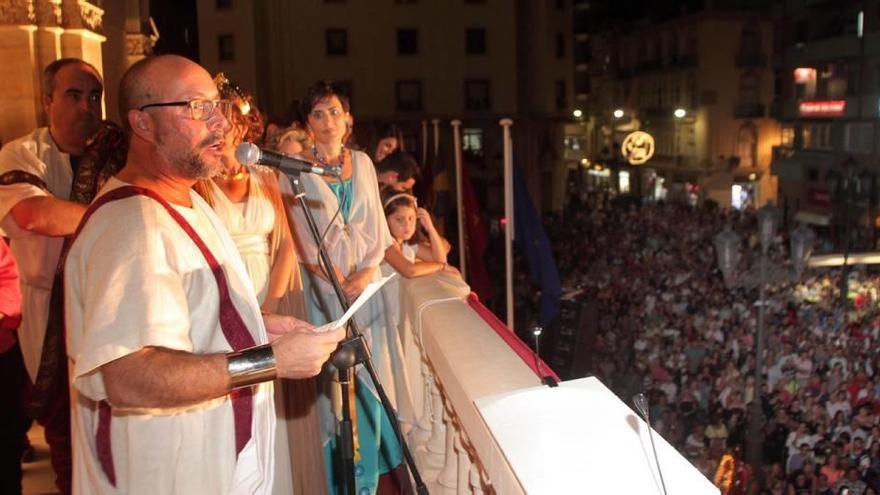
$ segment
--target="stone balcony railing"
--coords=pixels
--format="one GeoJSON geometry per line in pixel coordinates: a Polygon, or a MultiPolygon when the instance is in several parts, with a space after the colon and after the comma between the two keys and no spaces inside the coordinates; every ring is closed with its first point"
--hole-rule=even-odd
{"type": "Polygon", "coordinates": [[[403,340],[416,415],[415,424],[405,425],[407,442],[413,452],[420,472],[432,494],[524,493],[523,488],[475,406],[475,401],[484,397],[540,385],[534,358],[525,346],[470,294],[470,288],[457,276],[443,275],[401,280],[401,336],[403,340]]]}

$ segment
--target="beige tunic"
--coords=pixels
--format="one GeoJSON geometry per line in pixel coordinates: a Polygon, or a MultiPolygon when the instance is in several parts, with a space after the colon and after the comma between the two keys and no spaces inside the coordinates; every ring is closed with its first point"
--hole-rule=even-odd
{"type": "MultiPolygon", "coordinates": [[[[201,252],[167,212],[154,200],[139,196],[114,201],[101,207],[89,220],[72,247],[65,268],[65,287],[68,354],[71,366],[72,431],[74,467],[74,493],[183,493],[272,493],[275,419],[272,382],[261,384],[255,388],[252,437],[236,460],[233,410],[228,395],[184,408],[122,411],[114,408],[110,432],[117,485],[111,486],[99,462],[96,449],[98,402],[107,398],[100,367],[105,364],[150,345],[200,354],[231,352],[218,321],[219,301],[216,282],[201,252]]],[[[210,207],[193,192],[193,208],[175,207],[185,217],[223,267],[233,302],[257,344],[268,342],[256,297],[234,243],[210,207]]],[[[119,187],[123,183],[111,178],[103,191],[119,187]]]]}

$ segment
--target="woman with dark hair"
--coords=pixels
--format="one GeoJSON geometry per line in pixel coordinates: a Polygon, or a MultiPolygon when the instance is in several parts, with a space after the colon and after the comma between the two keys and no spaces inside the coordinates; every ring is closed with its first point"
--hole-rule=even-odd
{"type": "MultiPolygon", "coordinates": [[[[297,202],[289,210],[295,221],[296,235],[304,276],[304,284],[309,320],[318,325],[334,320],[344,313],[328,278],[336,277],[349,301],[355,299],[369,283],[381,278],[379,267],[387,249],[393,242],[384,217],[373,163],[365,153],[347,148],[344,144],[353,122],[347,96],[331,82],[323,81],[311,86],[302,102],[306,128],[312,136],[312,147],[302,153],[303,158],[328,166],[341,167],[339,179],[304,173],[301,178],[307,198],[334,269],[328,274],[319,265],[317,247],[308,229],[304,213],[297,202]]],[[[390,423],[398,418],[388,418],[382,409],[371,382],[361,366],[355,379],[356,400],[352,401],[356,420],[358,462],[356,466],[358,493],[375,492],[381,474],[390,472],[401,463],[400,447],[390,423]]],[[[413,417],[402,363],[402,351],[396,329],[389,323],[385,299],[376,295],[354,317],[371,350],[375,368],[393,405],[402,419],[413,417]]],[[[328,377],[326,408],[322,413],[326,437],[325,460],[329,467],[335,459],[335,419],[341,412],[341,406],[336,405],[331,412],[329,397],[334,397],[334,377],[328,377]]],[[[330,468],[331,489],[335,494],[332,472],[330,468]]]]}
{"type": "Polygon", "coordinates": [[[394,124],[389,124],[383,128],[379,134],[373,149],[373,157],[375,162],[379,163],[387,156],[396,150],[403,148],[402,144],[402,133],[398,126],[394,124]]]}

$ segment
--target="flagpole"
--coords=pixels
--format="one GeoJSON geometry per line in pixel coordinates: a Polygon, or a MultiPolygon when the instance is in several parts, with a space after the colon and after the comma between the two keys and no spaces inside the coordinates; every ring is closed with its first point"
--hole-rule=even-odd
{"type": "Polygon", "coordinates": [[[420,163],[423,168],[427,162],[428,150],[428,124],[427,120],[421,120],[421,139],[422,137],[421,161],[420,163]]]}
{"type": "Polygon", "coordinates": [[[431,120],[431,122],[433,129],[433,152],[435,160],[434,163],[438,163],[439,152],[440,148],[439,139],[439,126],[440,120],[436,118],[431,120]]]}
{"type": "Polygon", "coordinates": [[[457,119],[450,122],[453,129],[453,133],[456,187],[456,203],[458,234],[459,258],[459,267],[462,278],[467,281],[465,235],[463,194],[462,175],[462,154],[460,130],[461,121],[457,119]]]}
{"type": "Polygon", "coordinates": [[[507,117],[499,121],[503,129],[504,183],[504,214],[506,223],[504,228],[505,238],[505,262],[506,284],[507,325],[510,330],[514,330],[513,272],[513,261],[512,242],[514,238],[514,224],[512,168],[512,140],[510,131],[513,121],[507,117]]]}

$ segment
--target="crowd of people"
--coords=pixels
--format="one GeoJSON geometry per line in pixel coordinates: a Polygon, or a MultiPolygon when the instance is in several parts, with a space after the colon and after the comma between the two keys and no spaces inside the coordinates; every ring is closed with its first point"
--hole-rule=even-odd
{"type": "Polygon", "coordinates": [[[315,328],[342,315],[341,303],[331,283],[335,279],[348,303],[385,272],[414,277],[454,270],[445,260],[450,247],[411,192],[419,172],[418,162],[400,148],[400,134],[393,126],[379,138],[369,154],[352,147],[353,114],[346,94],[330,81],[320,81],[308,89],[289,122],[271,126],[252,96],[222,74],[213,76],[185,57],[166,55],[146,58],[130,67],[119,84],[120,123],[101,120],[104,81],[96,68],[79,59],[62,59],[47,65],[42,78],[42,102],[48,124],[0,149],[0,366],[4,370],[2,392],[14,404],[3,410],[0,458],[4,493],[21,493],[21,459],[31,418],[43,423],[60,493],[337,493],[338,483],[337,421],[346,402],[354,419],[354,481],[359,494],[405,492],[409,482],[391,423],[413,421],[396,318],[397,286],[387,286],[353,317],[373,354],[375,366],[399,417],[387,417],[368,378],[352,372],[352,402],[339,401],[337,377],[323,366],[345,333],[343,329],[316,333],[315,328]],[[338,178],[305,174],[300,178],[332,266],[323,266],[303,211],[286,176],[264,166],[239,163],[234,150],[245,141],[341,170],[338,178]]]}
{"type": "MultiPolygon", "coordinates": [[[[762,426],[762,463],[758,466],[743,464],[749,436],[750,404],[755,396],[754,378],[757,287],[744,280],[733,289],[727,287],[717,264],[712,238],[728,223],[741,235],[743,257],[737,270],[747,274],[759,253],[755,212],[659,203],[643,204],[626,197],[598,193],[589,195],[563,215],[551,215],[546,221],[565,290],[598,301],[599,313],[593,372],[625,400],[642,390],[649,395],[655,429],[728,493],[813,494],[880,493],[880,357],[873,347],[880,336],[880,272],[863,265],[851,272],[847,307],[840,302],[840,269],[807,269],[799,281],[777,280],[769,283],[765,325],[764,384],[761,403],[766,422],[762,426]],[[731,468],[724,455],[744,466],[735,477],[721,472],[731,468]]],[[[785,229],[779,230],[770,252],[771,264],[787,270],[788,242],[785,229]]]]}
{"type": "MultiPolygon", "coordinates": [[[[21,464],[30,417],[43,423],[61,493],[162,492],[335,493],[337,421],[343,407],[330,374],[319,372],[344,333],[313,331],[343,313],[332,279],[349,302],[385,273],[411,277],[455,271],[446,261],[450,247],[411,191],[420,173],[417,161],[399,148],[401,135],[392,126],[365,153],[352,145],[353,115],[347,96],[329,81],[318,82],[302,97],[292,121],[270,127],[251,96],[221,74],[213,77],[195,63],[177,56],[158,56],[134,64],[119,83],[120,124],[100,119],[104,84],[97,69],[78,59],[61,59],[45,68],[41,90],[48,124],[0,149],[0,229],[10,245],[0,242],[0,368],[4,369],[3,395],[23,399],[2,411],[3,444],[0,448],[5,493],[20,492],[21,464]],[[267,167],[238,163],[234,149],[245,140],[342,171],[339,177],[303,176],[301,180],[333,267],[323,266],[305,216],[286,177],[267,167]]],[[[756,286],[727,287],[716,265],[713,238],[727,224],[743,237],[742,274],[753,264],[758,243],[755,212],[636,201],[599,192],[579,198],[564,214],[550,215],[545,222],[566,292],[595,300],[600,308],[593,372],[623,397],[646,391],[656,429],[727,493],[815,494],[880,493],[880,359],[872,347],[880,338],[880,273],[866,266],[852,270],[843,305],[839,269],[806,271],[799,280],[772,280],[766,305],[763,391],[755,391],[756,286]],[[762,463],[748,466],[743,460],[753,400],[760,400],[762,463]]],[[[350,405],[355,420],[357,489],[368,492],[401,490],[407,479],[391,422],[414,422],[397,322],[398,288],[393,283],[355,315],[398,417],[386,416],[367,377],[356,374],[350,405]]],[[[787,233],[781,228],[769,253],[774,266],[786,266],[787,233]]],[[[528,308],[526,284],[519,284],[520,307],[528,308]]]]}

